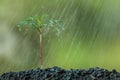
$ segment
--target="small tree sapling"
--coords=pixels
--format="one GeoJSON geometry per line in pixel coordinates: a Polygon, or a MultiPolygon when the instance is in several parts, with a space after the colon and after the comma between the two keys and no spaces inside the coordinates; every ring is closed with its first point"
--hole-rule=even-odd
{"type": "Polygon", "coordinates": [[[40,17],[38,15],[34,15],[36,16],[29,17],[19,22],[18,25],[19,31],[25,30],[26,31],[30,30],[28,29],[33,30],[37,30],[35,31],[39,34],[40,44],[40,64],[42,68],[43,62],[42,57],[43,59],[42,52],[42,36],[45,32],[46,33],[51,29],[57,33],[55,34],[59,35],[62,30],[64,30],[64,26],[61,20],[57,20],[52,17],[48,16],[49,15],[44,15],[40,17]]]}

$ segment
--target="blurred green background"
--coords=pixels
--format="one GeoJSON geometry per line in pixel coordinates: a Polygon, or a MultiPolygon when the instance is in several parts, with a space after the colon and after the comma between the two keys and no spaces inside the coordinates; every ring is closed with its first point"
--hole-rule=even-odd
{"type": "Polygon", "coordinates": [[[39,50],[39,35],[34,31],[30,31],[29,33],[19,32],[17,26],[16,28],[17,23],[27,17],[36,15],[36,14],[40,16],[44,14],[48,14],[56,18],[57,19],[62,19],[64,23],[65,27],[65,28],[64,32],[62,32],[60,37],[59,37],[54,34],[50,32],[49,33],[48,35],[43,36],[43,64],[44,68],[52,67],[54,66],[58,66],[67,69],[74,68],[74,69],[78,68],[82,69],[83,68],[98,67],[105,68],[110,70],[114,68],[120,71],[120,16],[120,1],[118,0],[0,0],[0,74],[4,72],[11,71],[17,71],[35,68],[40,67],[39,50]]]}

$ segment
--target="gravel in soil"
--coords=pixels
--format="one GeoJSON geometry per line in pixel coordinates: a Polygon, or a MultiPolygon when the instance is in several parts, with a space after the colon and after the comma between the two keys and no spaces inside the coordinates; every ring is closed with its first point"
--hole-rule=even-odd
{"type": "Polygon", "coordinates": [[[76,69],[66,70],[58,67],[54,67],[52,68],[42,69],[38,68],[34,70],[33,69],[31,70],[16,72],[11,72],[5,73],[0,76],[0,80],[120,80],[120,73],[115,70],[109,71],[105,69],[97,68],[99,67],[94,68],[84,69],[76,69]]]}

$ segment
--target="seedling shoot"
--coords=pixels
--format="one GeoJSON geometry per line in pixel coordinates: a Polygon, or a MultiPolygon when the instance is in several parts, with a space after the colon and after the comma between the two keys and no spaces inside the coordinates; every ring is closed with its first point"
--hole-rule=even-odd
{"type": "MultiPolygon", "coordinates": [[[[25,30],[26,31],[31,30],[35,30],[37,34],[38,33],[39,34],[40,44],[40,65],[42,68],[43,62],[43,51],[42,50],[43,46],[42,43],[43,45],[42,41],[42,37],[44,33],[46,33],[51,29],[57,33],[54,34],[60,35],[60,32],[64,30],[64,26],[61,20],[57,19],[54,19],[54,18],[47,15],[44,15],[40,17],[38,15],[34,15],[36,16],[29,17],[19,22],[18,25],[19,31],[25,30]]],[[[47,37],[47,34],[46,35],[47,37]]]]}

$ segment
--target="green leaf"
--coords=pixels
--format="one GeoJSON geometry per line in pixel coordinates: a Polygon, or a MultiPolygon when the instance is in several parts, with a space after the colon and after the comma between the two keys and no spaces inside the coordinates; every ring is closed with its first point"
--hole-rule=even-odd
{"type": "Polygon", "coordinates": [[[34,15],[36,16],[29,17],[21,21],[20,22],[18,25],[18,27],[20,31],[23,30],[29,30],[27,29],[34,30],[39,30],[40,26],[41,27],[45,30],[42,31],[49,31],[49,29],[54,29],[56,33],[57,32],[59,35],[61,31],[62,32],[63,29],[64,31],[64,26],[62,21],[59,19],[58,20],[54,18],[47,15],[44,15],[40,17],[38,15],[34,15]]]}

